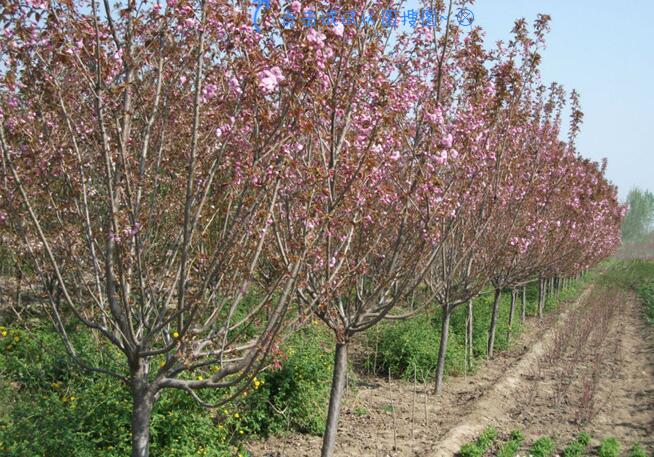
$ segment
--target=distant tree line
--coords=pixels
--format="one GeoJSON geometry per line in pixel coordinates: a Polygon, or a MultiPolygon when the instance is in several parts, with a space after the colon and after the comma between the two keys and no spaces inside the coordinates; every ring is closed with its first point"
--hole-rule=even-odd
{"type": "Polygon", "coordinates": [[[639,241],[644,239],[654,231],[653,223],[654,221],[654,194],[646,190],[642,190],[636,187],[629,192],[626,202],[628,206],[628,211],[623,221],[622,228],[622,237],[623,241],[639,241]]]}

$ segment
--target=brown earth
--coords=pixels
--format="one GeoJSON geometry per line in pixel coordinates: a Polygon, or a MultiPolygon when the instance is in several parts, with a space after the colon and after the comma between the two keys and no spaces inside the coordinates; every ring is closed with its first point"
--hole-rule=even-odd
{"type": "MultiPolygon", "coordinates": [[[[530,317],[510,350],[485,363],[474,375],[448,379],[443,393],[436,397],[431,393],[432,385],[361,376],[357,389],[349,393],[342,409],[336,453],[336,457],[417,457],[454,455],[463,443],[474,439],[485,426],[492,425],[504,433],[516,428],[524,431],[528,441],[542,435],[553,436],[560,448],[582,429],[595,437],[614,436],[627,445],[639,442],[649,448],[654,447],[654,345],[652,329],[641,318],[642,307],[632,294],[614,291],[606,297],[589,289],[574,303],[564,305],[541,321],[530,317]],[[606,317],[601,326],[597,319],[604,313],[606,317]]],[[[312,457],[320,454],[321,437],[293,434],[251,443],[250,450],[254,457],[312,457]]]]}

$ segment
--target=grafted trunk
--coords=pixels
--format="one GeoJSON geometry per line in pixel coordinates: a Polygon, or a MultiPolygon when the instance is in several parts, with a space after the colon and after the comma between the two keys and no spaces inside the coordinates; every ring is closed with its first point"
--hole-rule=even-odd
{"type": "Polygon", "coordinates": [[[443,315],[441,329],[441,336],[439,344],[439,351],[436,372],[436,378],[435,391],[437,394],[441,392],[443,383],[444,368],[449,332],[449,324],[451,312],[450,306],[446,305],[442,307],[443,315]]]}
{"type": "Polygon", "coordinates": [[[139,360],[131,370],[131,378],[133,402],[132,419],[131,423],[132,429],[132,457],[149,457],[150,432],[150,423],[154,401],[154,393],[148,383],[148,366],[146,362],[139,360]]]}
{"type": "Polygon", "coordinates": [[[487,350],[488,359],[493,357],[494,344],[499,307],[501,295],[501,289],[497,288],[495,290],[495,296],[493,305],[492,316],[489,332],[487,350]]]}
{"type": "Polygon", "coordinates": [[[326,428],[323,438],[323,443],[321,453],[321,457],[329,457],[333,456],[340,412],[340,407],[344,391],[345,377],[347,369],[347,343],[337,343],[334,356],[334,362],[333,377],[331,389],[326,428]]]}

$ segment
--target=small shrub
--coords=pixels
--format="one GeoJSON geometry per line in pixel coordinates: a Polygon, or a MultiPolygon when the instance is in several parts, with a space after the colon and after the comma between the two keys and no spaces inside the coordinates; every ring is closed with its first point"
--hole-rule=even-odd
{"type": "Polygon", "coordinates": [[[589,433],[585,432],[580,432],[577,438],[577,442],[585,446],[589,446],[591,437],[589,433]]]}
{"type": "Polygon", "coordinates": [[[563,453],[563,457],[578,457],[582,456],[585,450],[590,442],[590,436],[587,432],[582,432],[577,436],[576,440],[571,443],[564,449],[563,453]]]}
{"type": "Polygon", "coordinates": [[[647,457],[646,452],[643,448],[639,443],[635,443],[630,449],[628,453],[628,457],[647,457]]]}
{"type": "Polygon", "coordinates": [[[551,437],[541,437],[534,442],[531,447],[529,453],[534,457],[548,457],[552,455],[555,449],[555,444],[551,437]]]}
{"type": "Polygon", "coordinates": [[[333,364],[333,335],[318,323],[299,330],[285,345],[283,349],[287,357],[279,369],[262,373],[260,377],[263,384],[246,398],[244,408],[249,411],[250,419],[247,423],[247,430],[253,434],[263,436],[288,430],[318,435],[324,431],[333,364]]]}
{"type": "Polygon", "coordinates": [[[600,443],[599,452],[598,450],[599,457],[618,457],[620,453],[620,444],[615,438],[611,437],[604,440],[600,443]]]}
{"type": "Polygon", "coordinates": [[[563,453],[563,457],[578,457],[582,456],[586,448],[587,447],[576,441],[571,443],[564,449],[563,453]]]}
{"type": "Polygon", "coordinates": [[[383,404],[381,408],[383,412],[390,414],[392,414],[394,410],[394,409],[393,405],[389,404],[383,404]]]}
{"type": "Polygon", "coordinates": [[[525,438],[524,433],[520,430],[512,430],[514,431],[510,432],[510,438],[512,441],[516,441],[523,442],[525,438]]]}
{"type": "Polygon", "coordinates": [[[497,436],[497,432],[495,428],[491,427],[487,427],[482,433],[478,439],[477,443],[480,447],[484,449],[488,449],[493,443],[497,436]]]}
{"type": "Polygon", "coordinates": [[[474,442],[463,445],[459,452],[459,457],[479,457],[483,456],[486,450],[491,447],[497,436],[497,431],[492,427],[487,427],[474,442]]]}
{"type": "MultiPolygon", "coordinates": [[[[428,378],[435,368],[437,362],[440,332],[427,315],[422,315],[411,319],[403,321],[383,324],[369,335],[367,344],[370,350],[366,363],[368,369],[376,369],[377,373],[386,377],[390,370],[391,376],[407,379],[413,379],[415,369],[418,380],[428,378]],[[377,359],[375,363],[374,354],[377,349],[377,359]]],[[[446,371],[450,364],[446,355],[446,371]]]]}
{"type": "Polygon", "coordinates": [[[497,454],[497,457],[511,457],[515,456],[521,445],[524,440],[524,434],[519,430],[515,430],[510,433],[509,437],[509,441],[505,442],[500,448],[497,454]]]}
{"type": "Polygon", "coordinates": [[[474,443],[468,443],[463,445],[459,453],[459,457],[481,457],[485,451],[481,449],[474,443]]]}

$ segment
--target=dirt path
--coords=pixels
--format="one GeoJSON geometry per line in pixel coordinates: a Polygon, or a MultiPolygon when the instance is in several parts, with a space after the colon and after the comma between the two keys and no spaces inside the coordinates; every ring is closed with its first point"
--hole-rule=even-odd
{"type": "MultiPolygon", "coordinates": [[[[574,306],[569,304],[548,315],[541,321],[531,317],[524,325],[523,331],[509,351],[499,354],[494,360],[485,362],[473,376],[450,378],[446,383],[444,392],[437,398],[431,394],[432,385],[413,384],[397,380],[389,382],[376,378],[362,378],[358,389],[347,398],[342,410],[336,453],[337,457],[399,457],[436,455],[437,449],[444,448],[440,442],[444,439],[449,443],[448,448],[458,450],[459,442],[472,437],[496,416],[508,410],[511,402],[507,400],[520,380],[518,374],[525,373],[535,364],[535,360],[542,350],[542,343],[552,337],[554,322],[561,322],[574,306]],[[504,400],[491,400],[498,392],[498,386],[502,386],[504,400]],[[454,430],[459,430],[454,435],[456,439],[450,438],[454,430]],[[463,417],[467,423],[462,424],[463,417]]],[[[286,437],[274,437],[264,442],[251,443],[250,449],[254,456],[312,457],[318,455],[321,442],[319,437],[294,434],[286,437]]],[[[448,450],[445,456],[454,454],[448,450]]]]}
{"type": "MultiPolygon", "coordinates": [[[[614,436],[626,447],[639,442],[651,451],[654,446],[654,330],[642,320],[642,306],[633,293],[622,291],[609,291],[606,306],[612,306],[615,312],[606,329],[596,322],[588,344],[576,358],[565,353],[555,364],[542,359],[529,381],[524,383],[515,390],[515,400],[509,409],[510,420],[498,424],[505,429],[516,428],[524,429],[528,438],[547,434],[554,437],[558,443],[566,443],[580,431],[588,431],[595,439],[593,443],[597,444],[597,439],[614,436]]],[[[601,298],[591,296],[590,300],[601,298]]],[[[590,310],[594,303],[588,303],[590,310]]]]}

